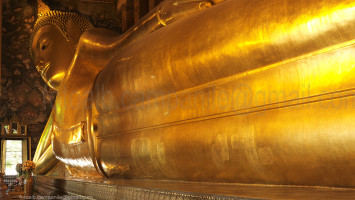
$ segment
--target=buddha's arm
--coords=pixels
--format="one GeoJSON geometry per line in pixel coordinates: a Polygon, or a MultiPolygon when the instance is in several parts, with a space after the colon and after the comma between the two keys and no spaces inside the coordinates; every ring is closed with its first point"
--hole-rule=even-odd
{"type": "MultiPolygon", "coordinates": [[[[132,27],[122,35],[119,41],[122,46],[126,46],[157,30],[167,25],[177,21],[193,14],[204,10],[212,6],[212,4],[210,1],[202,0],[166,0],[161,2],[161,3],[142,18],[132,27]]],[[[216,4],[222,1],[221,0],[212,2],[216,4]]]]}
{"type": "MultiPolygon", "coordinates": [[[[153,32],[171,23],[184,18],[198,12],[206,9],[212,5],[209,1],[201,0],[196,1],[188,0],[181,0],[177,1],[167,0],[164,1],[146,15],[143,18],[127,31],[121,35],[115,32],[100,28],[96,28],[85,32],[81,37],[78,46],[76,54],[76,59],[69,70],[72,74],[73,69],[77,65],[81,64],[80,58],[84,58],[85,62],[85,69],[81,68],[80,74],[83,70],[93,75],[94,78],[99,71],[100,71],[115,57],[126,47],[131,44],[149,35],[153,32]]],[[[222,0],[212,2],[216,4],[222,1],[222,0]]]]}
{"type": "MultiPolygon", "coordinates": [[[[143,17],[132,27],[127,31],[121,35],[114,32],[98,28],[87,31],[81,37],[78,45],[79,49],[77,52],[81,56],[87,58],[92,65],[97,67],[99,71],[104,67],[118,54],[127,46],[157,30],[167,25],[213,6],[210,2],[205,0],[199,0],[195,1],[191,0],[181,0],[175,1],[169,0],[165,0],[143,17]]],[[[211,3],[216,4],[225,0],[223,0],[215,0],[211,3]]]]}
{"type": "Polygon", "coordinates": [[[59,165],[59,161],[56,159],[54,154],[53,154],[51,142],[52,129],[53,121],[53,114],[51,114],[49,118],[40,140],[33,160],[36,164],[36,170],[33,172],[39,175],[43,175],[55,169],[59,165]]]}

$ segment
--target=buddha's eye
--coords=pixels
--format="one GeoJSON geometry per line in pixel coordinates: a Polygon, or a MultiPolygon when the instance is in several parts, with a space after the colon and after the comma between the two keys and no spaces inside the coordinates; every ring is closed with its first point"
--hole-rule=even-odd
{"type": "Polygon", "coordinates": [[[48,40],[43,40],[40,44],[40,49],[43,50],[47,49],[48,47],[48,43],[49,45],[48,40]]]}

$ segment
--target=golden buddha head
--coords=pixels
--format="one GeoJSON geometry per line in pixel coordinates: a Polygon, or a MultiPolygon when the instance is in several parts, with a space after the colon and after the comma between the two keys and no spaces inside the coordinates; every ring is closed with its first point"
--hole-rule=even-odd
{"type": "Polygon", "coordinates": [[[32,33],[30,51],[37,70],[41,75],[45,82],[52,88],[56,90],[58,89],[71,63],[74,56],[77,44],[82,33],[89,29],[93,28],[93,26],[89,21],[89,20],[77,14],[57,11],[50,11],[41,16],[36,22],[32,33]]]}

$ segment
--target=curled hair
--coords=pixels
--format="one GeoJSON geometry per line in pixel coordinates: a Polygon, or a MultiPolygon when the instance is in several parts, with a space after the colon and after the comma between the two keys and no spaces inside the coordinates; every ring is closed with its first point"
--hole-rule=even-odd
{"type": "Polygon", "coordinates": [[[86,18],[78,14],[74,13],[65,12],[57,11],[49,11],[39,18],[36,22],[31,36],[30,43],[30,53],[32,58],[32,55],[31,48],[33,41],[34,37],[37,32],[42,26],[46,25],[51,24],[58,28],[58,29],[64,37],[68,40],[69,40],[68,35],[66,31],[66,24],[71,20],[72,20],[78,24],[81,34],[90,29],[94,27],[93,26],[91,22],[86,18]]]}

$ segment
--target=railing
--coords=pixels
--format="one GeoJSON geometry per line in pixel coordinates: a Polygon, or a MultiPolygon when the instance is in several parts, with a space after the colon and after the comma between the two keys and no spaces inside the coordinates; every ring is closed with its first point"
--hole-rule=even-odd
{"type": "Polygon", "coordinates": [[[7,186],[8,185],[12,183],[16,180],[17,176],[15,175],[5,175],[4,178],[4,182],[7,186]]]}

